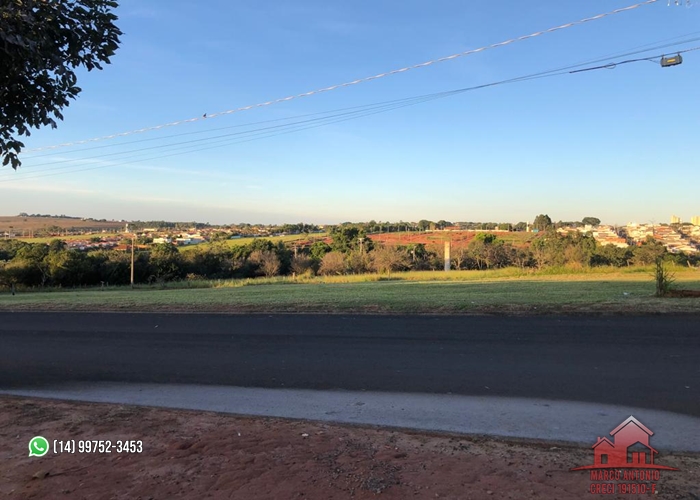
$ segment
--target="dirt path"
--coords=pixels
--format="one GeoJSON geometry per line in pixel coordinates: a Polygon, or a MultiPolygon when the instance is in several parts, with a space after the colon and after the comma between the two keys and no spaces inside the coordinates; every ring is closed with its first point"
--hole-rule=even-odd
{"type": "MultiPolygon", "coordinates": [[[[569,468],[592,463],[591,449],[443,435],[263,418],[249,418],[212,413],[99,404],[59,402],[0,396],[0,498],[132,499],[342,499],[349,498],[554,499],[597,498],[589,493],[591,482],[588,472],[570,472],[569,468]],[[142,440],[142,453],[78,454],[49,454],[41,458],[28,457],[28,441],[37,434],[50,440],[142,440]]],[[[700,499],[700,457],[662,454],[659,461],[681,470],[677,472],[662,472],[654,498],[700,499]]],[[[605,498],[648,498],[652,495],[609,495],[605,498]]]]}

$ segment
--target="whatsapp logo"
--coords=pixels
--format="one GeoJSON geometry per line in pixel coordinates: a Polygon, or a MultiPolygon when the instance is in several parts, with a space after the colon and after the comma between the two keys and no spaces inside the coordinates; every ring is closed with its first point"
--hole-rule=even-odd
{"type": "Polygon", "coordinates": [[[41,457],[47,454],[49,450],[49,443],[47,439],[41,436],[36,436],[31,439],[28,446],[29,448],[29,457],[35,456],[37,457],[41,457]]]}

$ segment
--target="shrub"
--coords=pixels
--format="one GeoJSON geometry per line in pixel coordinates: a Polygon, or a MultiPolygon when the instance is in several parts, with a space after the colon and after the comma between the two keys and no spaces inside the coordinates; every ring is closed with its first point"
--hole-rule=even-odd
{"type": "Polygon", "coordinates": [[[656,289],[655,294],[658,297],[666,297],[672,289],[672,286],[675,281],[673,273],[670,272],[666,266],[664,260],[661,258],[657,258],[654,273],[656,289]]]}
{"type": "Polygon", "coordinates": [[[331,251],[325,255],[322,259],[319,272],[324,275],[340,275],[345,273],[347,268],[343,253],[336,251],[331,251]]]}

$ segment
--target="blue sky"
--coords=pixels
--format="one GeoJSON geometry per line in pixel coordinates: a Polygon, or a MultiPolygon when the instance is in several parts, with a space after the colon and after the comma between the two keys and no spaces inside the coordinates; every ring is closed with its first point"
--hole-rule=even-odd
{"type": "MultiPolygon", "coordinates": [[[[594,215],[609,223],[667,222],[672,213],[686,220],[700,213],[697,81],[700,74],[700,51],[687,53],[681,66],[666,69],[648,62],[493,87],[326,126],[176,156],[178,143],[247,129],[215,129],[327,111],[489,83],[623,53],[642,46],[699,38],[693,42],[640,55],[649,56],[700,46],[700,2],[690,8],[670,6],[663,0],[640,9],[489,51],[330,92],[275,105],[85,146],[25,153],[21,172],[0,171],[0,213],[39,212],[113,219],[195,220],[214,223],[336,222],[370,220],[532,221],[538,213],[547,213],[555,220],[575,220],[594,215]],[[127,153],[138,148],[171,145],[146,152],[127,153]]],[[[24,142],[29,149],[88,139],[218,112],[326,87],[494,43],[633,4],[633,0],[463,2],[454,0],[389,2],[300,0],[296,2],[206,0],[197,10],[189,0],[122,0],[117,12],[124,37],[113,62],[100,72],[78,72],[82,94],[67,108],[57,130],[38,130],[24,142]]]]}

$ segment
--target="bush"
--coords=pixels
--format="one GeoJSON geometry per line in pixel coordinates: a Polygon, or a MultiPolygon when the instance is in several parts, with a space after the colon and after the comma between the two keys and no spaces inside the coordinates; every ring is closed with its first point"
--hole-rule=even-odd
{"type": "Polygon", "coordinates": [[[391,272],[404,270],[409,267],[409,259],[407,254],[403,251],[393,246],[383,246],[374,250],[371,255],[373,269],[378,273],[385,273],[390,274],[391,272]]]}
{"type": "Polygon", "coordinates": [[[278,275],[281,268],[281,263],[279,258],[275,252],[270,250],[256,250],[251,253],[249,260],[258,265],[261,272],[268,278],[278,275]]]}
{"type": "Polygon", "coordinates": [[[324,275],[340,275],[345,273],[347,268],[343,253],[336,251],[331,251],[325,255],[322,259],[319,272],[324,275]]]}
{"type": "Polygon", "coordinates": [[[294,274],[299,276],[304,275],[313,275],[313,263],[312,259],[304,255],[293,256],[291,263],[291,269],[294,274]]]}

